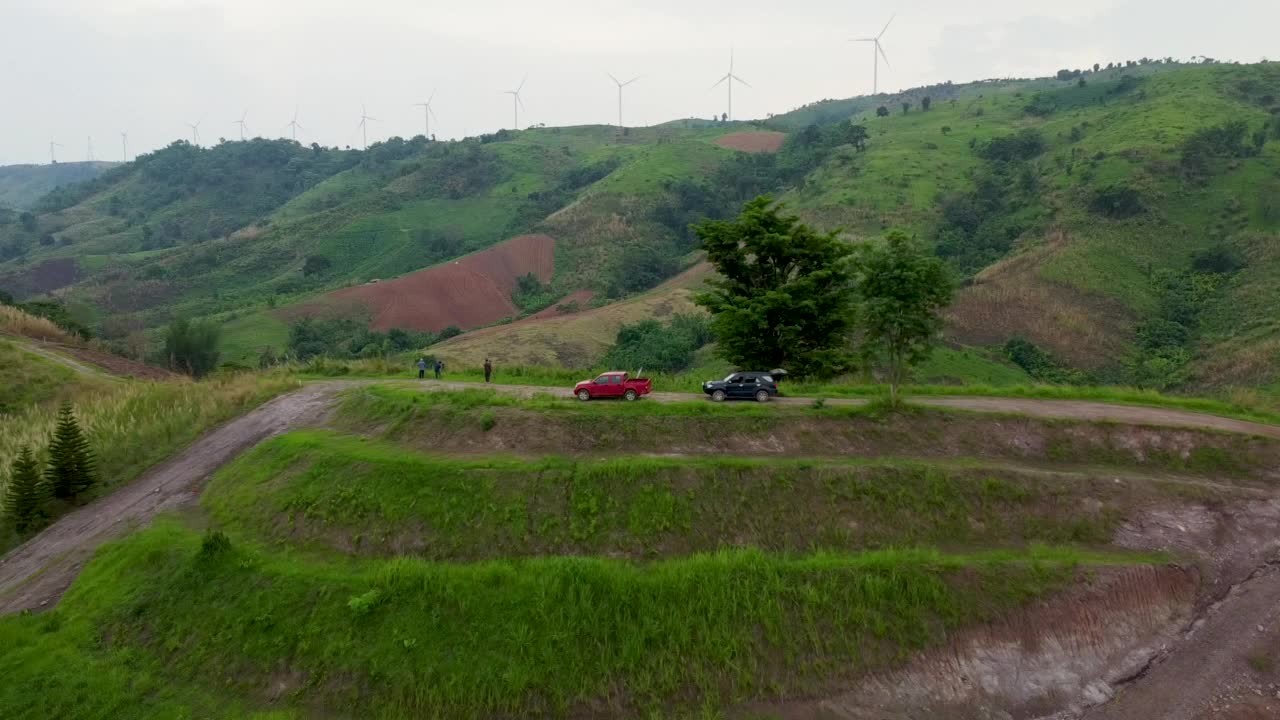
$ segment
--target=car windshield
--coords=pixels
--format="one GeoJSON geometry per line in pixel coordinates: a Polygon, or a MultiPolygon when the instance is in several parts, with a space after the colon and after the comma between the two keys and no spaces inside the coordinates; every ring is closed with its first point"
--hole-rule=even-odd
{"type": "Polygon", "coordinates": [[[729,382],[738,374],[736,373],[731,373],[730,375],[726,376],[723,380],[723,382],[729,382]]]}

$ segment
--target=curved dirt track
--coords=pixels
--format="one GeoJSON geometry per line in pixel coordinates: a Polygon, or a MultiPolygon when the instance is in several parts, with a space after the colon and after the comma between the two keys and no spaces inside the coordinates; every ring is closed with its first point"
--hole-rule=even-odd
{"type": "Polygon", "coordinates": [[[46,349],[33,343],[15,339],[12,344],[20,350],[62,366],[80,375],[89,376],[105,376],[105,374],[89,367],[77,361],[46,349]]]}
{"type": "Polygon", "coordinates": [[[205,478],[244,449],[291,428],[320,420],[341,383],[321,383],[284,395],[208,433],[174,457],[152,469],[137,480],[66,515],[0,560],[0,615],[51,605],[61,596],[99,545],[146,521],[159,512],[181,506],[195,498],[205,478]]]}

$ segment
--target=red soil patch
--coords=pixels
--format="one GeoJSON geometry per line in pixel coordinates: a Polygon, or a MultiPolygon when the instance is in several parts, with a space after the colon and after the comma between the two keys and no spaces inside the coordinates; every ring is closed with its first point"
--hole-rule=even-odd
{"type": "Polygon", "coordinates": [[[588,309],[588,303],[594,298],[594,292],[589,290],[579,290],[563,298],[553,305],[529,317],[533,319],[542,319],[559,316],[570,313],[588,309]],[[560,308],[570,308],[567,312],[560,308]]]}
{"type": "Polygon", "coordinates": [[[150,365],[109,353],[72,345],[50,344],[61,352],[87,364],[93,365],[112,375],[149,380],[163,380],[178,377],[178,374],[166,369],[150,365]]]}
{"type": "Polygon", "coordinates": [[[50,292],[70,285],[80,278],[80,274],[77,262],[70,258],[58,258],[44,261],[21,272],[0,277],[0,286],[14,293],[19,299],[30,296],[50,292]]]}
{"type": "Polygon", "coordinates": [[[371,311],[371,329],[386,331],[393,328],[437,332],[451,326],[467,329],[485,325],[520,314],[510,295],[519,277],[531,273],[544,282],[549,281],[553,273],[554,239],[545,235],[526,235],[514,238],[481,252],[388,281],[349,288],[328,294],[323,300],[357,304],[371,311]]]}
{"type": "Polygon", "coordinates": [[[780,149],[786,137],[786,133],[771,131],[755,131],[734,133],[720,137],[715,142],[718,146],[738,151],[752,153],[775,153],[780,149]]]}

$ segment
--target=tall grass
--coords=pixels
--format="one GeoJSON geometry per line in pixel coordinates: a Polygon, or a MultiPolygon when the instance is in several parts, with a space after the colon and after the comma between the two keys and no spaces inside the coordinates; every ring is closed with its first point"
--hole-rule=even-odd
{"type": "MultiPolygon", "coordinates": [[[[130,481],[147,468],[166,458],[210,428],[285,390],[299,386],[297,380],[281,373],[263,375],[245,374],[222,376],[200,382],[179,379],[161,382],[137,382],[119,383],[98,394],[86,397],[74,405],[77,418],[98,458],[101,490],[130,481]]],[[[0,496],[7,486],[9,468],[21,447],[29,447],[42,457],[56,422],[57,407],[37,407],[21,414],[0,416],[0,496]]],[[[5,546],[5,538],[0,537],[0,547],[5,546]]]]}
{"type": "Polygon", "coordinates": [[[12,306],[0,304],[0,333],[8,333],[45,341],[53,341],[79,344],[78,338],[64,330],[48,319],[32,315],[12,306]]]}
{"type": "MultiPolygon", "coordinates": [[[[736,702],[819,690],[942,641],[956,628],[993,618],[1068,583],[1078,563],[1133,562],[1134,558],[1099,557],[1064,550],[946,555],[924,549],[795,557],[748,550],[714,553],[643,565],[608,559],[562,558],[455,565],[407,559],[329,563],[209,541],[172,523],[161,522],[101,552],[53,615],[0,619],[0,640],[22,635],[24,643],[0,657],[7,686],[42,687],[42,692],[0,693],[0,716],[24,717],[41,698],[80,700],[83,680],[60,675],[34,677],[27,664],[58,648],[80,663],[101,636],[111,637],[112,654],[133,668],[197,690],[214,689],[239,697],[260,697],[290,688],[278,701],[318,714],[392,718],[559,717],[594,709],[594,715],[678,714],[691,708],[732,706],[736,702]]],[[[148,699],[122,682],[110,695],[148,699]]]]}

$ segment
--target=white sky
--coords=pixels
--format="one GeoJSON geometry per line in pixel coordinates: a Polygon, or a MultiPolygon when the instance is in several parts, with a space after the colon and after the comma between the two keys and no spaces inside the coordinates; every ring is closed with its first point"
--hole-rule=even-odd
{"type": "Polygon", "coordinates": [[[0,0],[0,164],[49,161],[49,140],[60,142],[60,160],[85,160],[89,136],[98,159],[121,159],[121,130],[128,130],[130,156],[191,135],[186,123],[199,121],[203,143],[239,136],[233,122],[246,110],[251,134],[282,137],[297,105],[303,142],[360,146],[358,124],[362,102],[379,122],[370,123],[370,140],[422,132],[422,109],[411,107],[436,89],[434,131],[441,139],[492,131],[512,124],[511,97],[503,94],[528,76],[520,122],[559,125],[616,122],[616,90],[604,73],[643,77],[626,91],[625,122],[638,126],[725,110],[724,90],[708,88],[727,71],[730,44],[736,47],[736,73],[753,86],[734,90],[735,118],[761,117],[824,98],[854,96],[871,90],[871,47],[846,40],[875,34],[893,13],[898,15],[883,40],[892,67],[880,66],[882,91],[944,81],[1050,74],[1059,69],[1142,57],[1206,55],[1249,62],[1280,57],[1280,0],[1222,0],[1200,4],[1183,0],[986,0],[964,4],[948,0],[789,0],[469,0],[0,0]]]}

